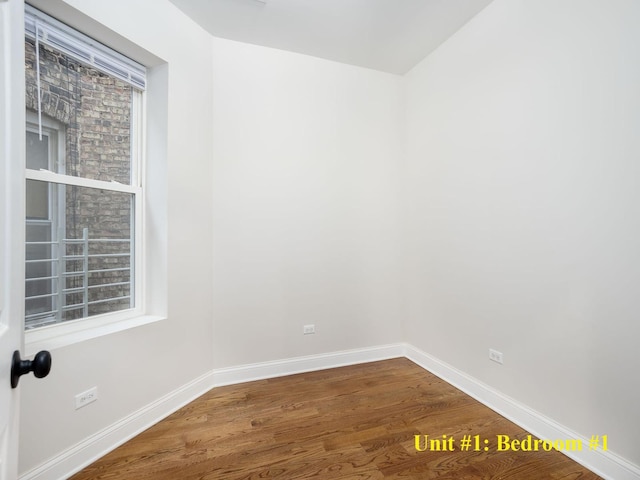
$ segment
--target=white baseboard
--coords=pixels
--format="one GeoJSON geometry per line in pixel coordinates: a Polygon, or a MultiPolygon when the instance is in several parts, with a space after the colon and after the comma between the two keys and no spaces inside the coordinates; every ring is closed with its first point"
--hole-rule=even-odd
{"type": "Polygon", "coordinates": [[[296,357],[287,359],[213,370],[213,386],[219,386],[235,384],[258,380],[343,366],[401,357],[405,357],[405,344],[398,343],[389,345],[334,352],[309,356],[296,357]]]}
{"type": "Polygon", "coordinates": [[[425,353],[410,345],[405,345],[405,357],[464,392],[511,421],[515,423],[540,439],[557,440],[580,439],[585,447],[582,451],[564,451],[566,455],[598,475],[609,480],[640,480],[640,471],[639,467],[608,451],[596,450],[588,450],[589,440],[552,420],[447,364],[425,353]]]}
{"type": "MultiPolygon", "coordinates": [[[[458,370],[410,345],[399,343],[383,346],[335,352],[213,370],[84,440],[37,467],[21,475],[19,480],[62,480],[67,478],[214,387],[233,384],[342,366],[400,357],[405,357],[476,399],[482,403],[541,439],[581,439],[584,445],[588,445],[589,440],[458,370]]],[[[640,468],[609,452],[591,451],[586,448],[582,451],[564,453],[603,478],[613,480],[640,480],[640,468]]]]}
{"type": "Polygon", "coordinates": [[[198,397],[217,386],[242,383],[250,381],[342,366],[400,357],[404,356],[404,344],[390,345],[322,354],[213,370],[126,417],[59,454],[37,467],[21,475],[19,480],[63,480],[74,474],[198,397]]]}
{"type": "Polygon", "coordinates": [[[62,480],[66,479],[140,433],[211,389],[213,373],[209,372],[157,400],[104,429],[88,437],[81,442],[53,457],[39,466],[20,475],[19,480],[62,480]]]}

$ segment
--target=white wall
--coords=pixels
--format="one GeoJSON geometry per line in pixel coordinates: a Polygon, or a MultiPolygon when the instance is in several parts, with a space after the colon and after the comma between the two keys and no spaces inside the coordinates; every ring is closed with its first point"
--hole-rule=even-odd
{"type": "Polygon", "coordinates": [[[213,135],[214,154],[213,183],[214,225],[214,357],[216,367],[222,367],[389,343],[401,340],[398,305],[398,163],[401,126],[400,77],[273,49],[215,39],[213,92],[214,112],[213,135]],[[316,324],[316,335],[302,336],[304,324],[316,324]]]}
{"type": "MultiPolygon", "coordinates": [[[[167,1],[146,0],[135,1],[69,0],[65,2],[41,2],[61,19],[89,27],[89,34],[104,35],[103,31],[80,14],[86,14],[118,34],[107,34],[108,40],[135,55],[141,46],[153,55],[139,53],[140,57],[159,57],[167,63],[152,71],[150,89],[157,92],[149,106],[156,116],[158,110],[168,110],[165,149],[163,132],[155,132],[150,150],[149,167],[153,176],[168,179],[166,190],[167,219],[146,219],[153,224],[168,224],[168,235],[158,243],[167,243],[168,318],[160,322],[105,336],[71,346],[52,350],[53,366],[50,376],[40,381],[26,379],[21,382],[22,396],[20,446],[20,471],[24,472],[212,369],[211,272],[212,215],[210,194],[211,160],[210,126],[211,122],[211,45],[209,36],[167,1]],[[93,386],[99,389],[99,401],[78,411],[74,410],[74,395],[93,386]],[[164,89],[166,98],[158,98],[157,91],[164,89]],[[153,82],[168,83],[168,89],[153,82]],[[167,158],[166,163],[161,160],[163,153],[167,158]]],[[[162,128],[161,122],[154,118],[151,123],[162,128]]],[[[156,256],[148,262],[163,264],[156,256]]]]}
{"type": "Polygon", "coordinates": [[[633,0],[539,0],[497,0],[406,76],[407,162],[404,183],[407,341],[583,435],[609,435],[609,449],[640,465],[640,454],[635,437],[640,420],[640,387],[637,381],[640,291],[640,162],[640,29],[640,2],[633,0]],[[504,352],[503,367],[487,360],[489,347],[504,352]]]}

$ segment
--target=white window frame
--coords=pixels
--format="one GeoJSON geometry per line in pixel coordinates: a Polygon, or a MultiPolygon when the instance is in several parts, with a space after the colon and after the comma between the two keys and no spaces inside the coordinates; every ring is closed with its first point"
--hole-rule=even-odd
{"type": "MultiPolygon", "coordinates": [[[[44,348],[58,348],[119,331],[154,322],[166,318],[165,314],[148,314],[145,290],[146,254],[145,213],[146,207],[144,183],[146,162],[146,91],[133,88],[136,93],[132,96],[131,169],[131,185],[126,185],[114,181],[110,182],[66,175],[53,171],[25,169],[25,179],[132,194],[134,207],[133,234],[133,246],[134,256],[132,278],[132,295],[134,299],[134,308],[91,316],[25,331],[25,354],[30,355],[44,348]]],[[[83,35],[75,30],[71,33],[83,35]]]]}

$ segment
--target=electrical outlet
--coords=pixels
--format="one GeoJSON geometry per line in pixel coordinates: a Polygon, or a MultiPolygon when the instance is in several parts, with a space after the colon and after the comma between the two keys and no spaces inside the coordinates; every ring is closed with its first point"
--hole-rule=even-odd
{"type": "Polygon", "coordinates": [[[503,364],[503,353],[493,349],[489,349],[489,359],[497,363],[502,364],[503,364]]]}
{"type": "Polygon", "coordinates": [[[92,388],[75,396],[75,400],[76,410],[81,408],[97,400],[98,394],[97,387],[92,387],[92,388]]]}
{"type": "Polygon", "coordinates": [[[304,325],[303,329],[303,333],[304,335],[315,334],[315,325],[311,324],[309,325],[304,325]]]}

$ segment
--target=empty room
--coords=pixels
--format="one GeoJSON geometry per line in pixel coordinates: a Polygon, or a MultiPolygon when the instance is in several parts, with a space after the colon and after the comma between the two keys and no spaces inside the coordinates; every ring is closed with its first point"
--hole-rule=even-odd
{"type": "Polygon", "coordinates": [[[634,437],[640,427],[640,320],[640,0],[0,0],[0,480],[169,479],[391,479],[640,480],[640,450],[634,437]]]}

